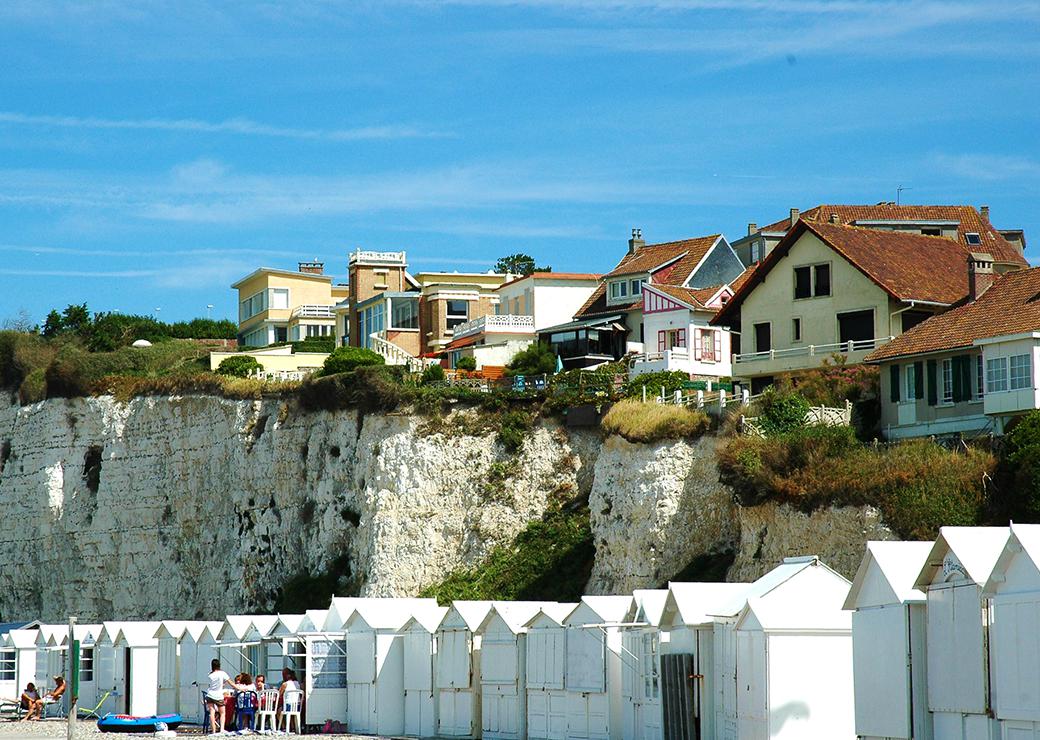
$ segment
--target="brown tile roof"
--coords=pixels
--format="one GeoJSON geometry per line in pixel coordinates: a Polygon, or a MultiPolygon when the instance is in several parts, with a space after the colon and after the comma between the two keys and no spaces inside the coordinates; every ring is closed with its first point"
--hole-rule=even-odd
{"type": "Polygon", "coordinates": [[[866,362],[876,362],[897,357],[950,350],[971,345],[974,340],[990,337],[1040,331],[1040,267],[1006,273],[998,278],[994,283],[979,299],[928,319],[873,352],[866,358],[866,362]]]}
{"type": "MultiPolygon", "coordinates": [[[[874,205],[818,205],[800,214],[802,220],[829,222],[832,214],[837,214],[840,222],[846,224],[864,220],[923,221],[958,221],[959,242],[966,250],[989,253],[999,262],[1028,266],[1026,260],[1010,242],[974,207],[965,205],[952,206],[944,205],[901,205],[882,203],[874,205]],[[979,233],[982,240],[981,245],[968,245],[964,234],[972,232],[979,233]]],[[[760,228],[764,232],[786,232],[790,226],[789,217],[760,228]]]]}
{"type": "Polygon", "coordinates": [[[651,273],[673,260],[680,258],[675,264],[669,267],[669,276],[654,282],[664,282],[677,284],[686,279],[719,238],[719,234],[665,243],[646,245],[637,249],[634,253],[626,254],[614,269],[602,277],[607,278],[630,274],[651,273]]]}
{"type": "Polygon", "coordinates": [[[732,317],[747,296],[788,252],[793,244],[807,231],[811,232],[896,300],[916,300],[951,305],[964,297],[968,292],[967,261],[969,252],[952,240],[939,237],[837,225],[801,219],[748,277],[743,279],[734,296],[712,321],[719,323],[732,317]]]}

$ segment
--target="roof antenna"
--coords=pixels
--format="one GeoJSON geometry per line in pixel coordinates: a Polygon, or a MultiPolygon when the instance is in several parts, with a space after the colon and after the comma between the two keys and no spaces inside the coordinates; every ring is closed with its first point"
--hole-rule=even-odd
{"type": "Polygon", "coordinates": [[[896,205],[900,205],[900,199],[901,193],[905,190],[910,190],[914,188],[910,187],[905,187],[900,184],[897,188],[897,196],[896,205]]]}

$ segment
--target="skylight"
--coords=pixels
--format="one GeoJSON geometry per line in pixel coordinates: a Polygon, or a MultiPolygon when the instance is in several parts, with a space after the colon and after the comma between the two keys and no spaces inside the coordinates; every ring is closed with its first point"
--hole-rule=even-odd
{"type": "Polygon", "coordinates": [[[965,233],[965,238],[968,245],[980,245],[982,242],[981,237],[979,233],[971,232],[965,233]]]}

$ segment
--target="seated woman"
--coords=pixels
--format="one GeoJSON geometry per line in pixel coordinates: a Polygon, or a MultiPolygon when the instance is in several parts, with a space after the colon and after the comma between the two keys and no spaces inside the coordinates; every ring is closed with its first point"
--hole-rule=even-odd
{"type": "Polygon", "coordinates": [[[22,721],[37,720],[42,712],[43,703],[40,699],[35,683],[29,682],[20,697],[21,708],[27,711],[22,721]]]}
{"type": "Polygon", "coordinates": [[[276,715],[276,727],[280,725],[281,719],[282,709],[284,702],[284,695],[287,690],[300,690],[300,685],[297,676],[292,669],[283,668],[282,673],[283,681],[279,687],[278,700],[278,707],[276,715]]]}
{"type": "Polygon", "coordinates": [[[57,703],[65,693],[67,687],[64,679],[62,675],[57,675],[52,678],[55,682],[55,687],[43,697],[43,702],[46,704],[57,703]]]}

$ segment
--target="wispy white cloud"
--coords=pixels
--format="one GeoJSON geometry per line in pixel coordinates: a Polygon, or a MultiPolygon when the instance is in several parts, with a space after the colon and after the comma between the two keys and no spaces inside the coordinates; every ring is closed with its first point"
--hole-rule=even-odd
{"type": "Polygon", "coordinates": [[[209,121],[191,118],[176,119],[166,118],[139,118],[121,119],[56,115],[39,115],[8,111],[0,111],[0,124],[55,127],[79,129],[122,130],[140,130],[197,133],[228,134],[332,142],[341,142],[444,137],[450,134],[403,125],[362,126],[354,128],[328,129],[296,128],[270,125],[243,118],[233,118],[220,121],[209,121]]]}
{"type": "Polygon", "coordinates": [[[954,154],[939,153],[931,156],[931,162],[937,169],[950,175],[977,180],[995,181],[1006,180],[1040,180],[1040,160],[1017,155],[984,154],[976,153],[954,154]]]}
{"type": "Polygon", "coordinates": [[[119,270],[115,271],[103,270],[66,270],[32,269],[0,268],[0,274],[15,276],[48,277],[102,278],[107,279],[136,279],[156,276],[159,272],[152,270],[119,270]]]}

